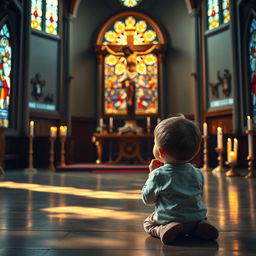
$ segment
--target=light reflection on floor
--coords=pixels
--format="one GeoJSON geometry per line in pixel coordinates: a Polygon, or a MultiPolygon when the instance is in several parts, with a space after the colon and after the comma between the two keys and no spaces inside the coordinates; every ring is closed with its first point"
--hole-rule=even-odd
{"type": "Polygon", "coordinates": [[[33,191],[37,192],[41,192],[54,193],[71,195],[80,196],[100,199],[98,198],[107,199],[140,199],[141,197],[141,191],[137,190],[133,190],[131,191],[127,190],[123,191],[106,191],[100,190],[82,189],[73,187],[53,186],[36,184],[11,182],[5,181],[7,182],[0,182],[0,187],[6,188],[17,189],[21,189],[33,191]]]}

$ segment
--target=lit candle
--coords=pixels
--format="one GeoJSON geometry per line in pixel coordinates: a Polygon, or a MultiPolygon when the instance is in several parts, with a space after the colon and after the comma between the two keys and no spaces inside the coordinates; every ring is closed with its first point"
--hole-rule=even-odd
{"type": "Polygon", "coordinates": [[[227,141],[227,159],[229,163],[230,161],[230,153],[232,150],[232,143],[231,138],[228,138],[227,141]]]}
{"type": "Polygon", "coordinates": [[[51,126],[50,129],[50,137],[55,138],[57,137],[57,127],[55,126],[51,126]]]}
{"type": "Polygon", "coordinates": [[[238,141],[235,137],[233,147],[235,149],[233,149],[237,156],[238,154],[238,141]]]}
{"type": "Polygon", "coordinates": [[[67,136],[67,126],[60,126],[59,133],[60,131],[60,136],[64,136],[63,137],[67,136]]]}
{"type": "Polygon", "coordinates": [[[30,122],[30,136],[33,137],[34,135],[34,122],[32,119],[30,122]]]}
{"type": "Polygon", "coordinates": [[[207,124],[205,121],[203,124],[203,135],[206,136],[207,136],[208,133],[207,128],[207,124]]]}
{"type": "Polygon", "coordinates": [[[235,151],[231,151],[229,155],[229,163],[236,163],[237,161],[237,153],[235,151]]]}
{"type": "Polygon", "coordinates": [[[148,115],[147,120],[147,127],[150,128],[151,124],[151,119],[148,115]]]}
{"type": "Polygon", "coordinates": [[[100,118],[99,121],[99,127],[102,128],[103,128],[103,118],[100,118]]]}
{"type": "Polygon", "coordinates": [[[109,127],[111,127],[112,129],[113,125],[113,117],[110,117],[109,120],[109,127]]]}
{"type": "Polygon", "coordinates": [[[218,149],[222,149],[223,147],[223,137],[222,128],[221,127],[217,127],[217,147],[218,149]]]}
{"type": "Polygon", "coordinates": [[[252,120],[250,116],[247,116],[247,126],[249,131],[253,130],[252,127],[252,120]]]}

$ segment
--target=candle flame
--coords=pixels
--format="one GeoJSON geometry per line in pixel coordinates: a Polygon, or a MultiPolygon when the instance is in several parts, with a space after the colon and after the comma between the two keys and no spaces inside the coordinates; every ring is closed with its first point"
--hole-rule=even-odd
{"type": "Polygon", "coordinates": [[[248,115],[247,118],[249,120],[252,118],[248,115]]]}
{"type": "Polygon", "coordinates": [[[30,122],[30,126],[34,126],[34,121],[32,119],[30,122]]]}

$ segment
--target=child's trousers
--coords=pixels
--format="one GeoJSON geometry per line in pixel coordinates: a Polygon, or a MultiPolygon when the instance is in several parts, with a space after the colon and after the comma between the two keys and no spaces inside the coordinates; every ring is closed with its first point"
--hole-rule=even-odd
{"type": "MultiPolygon", "coordinates": [[[[144,227],[145,232],[151,235],[151,236],[160,238],[162,237],[162,233],[166,231],[165,226],[168,225],[170,229],[173,223],[173,227],[174,226],[181,223],[176,222],[172,222],[165,224],[161,224],[155,221],[154,218],[155,212],[154,212],[146,218],[143,225],[144,227]]],[[[198,223],[201,221],[195,221],[197,222],[182,223],[183,227],[183,230],[177,235],[181,236],[189,234],[194,234],[192,233],[196,230],[198,223]]]]}

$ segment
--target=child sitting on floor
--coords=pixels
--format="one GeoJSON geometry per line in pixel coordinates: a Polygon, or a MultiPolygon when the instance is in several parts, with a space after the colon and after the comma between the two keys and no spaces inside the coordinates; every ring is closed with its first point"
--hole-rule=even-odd
{"type": "Polygon", "coordinates": [[[175,241],[176,237],[181,236],[189,235],[206,240],[215,240],[218,236],[218,230],[212,225],[206,221],[206,208],[202,200],[204,179],[201,171],[188,162],[198,153],[200,147],[201,137],[199,128],[191,121],[181,116],[166,119],[160,122],[155,129],[154,134],[154,143],[153,154],[155,158],[151,162],[149,166],[149,176],[142,190],[142,201],[147,205],[155,205],[155,211],[145,219],[144,224],[145,231],[152,236],[160,238],[165,245],[175,241]]]}

